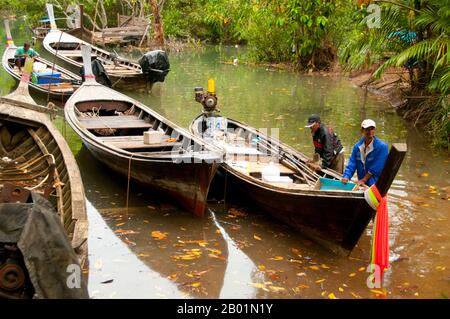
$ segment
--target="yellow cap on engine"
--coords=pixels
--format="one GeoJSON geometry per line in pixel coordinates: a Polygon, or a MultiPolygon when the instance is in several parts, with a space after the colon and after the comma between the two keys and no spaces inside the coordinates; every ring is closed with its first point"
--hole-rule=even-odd
{"type": "Polygon", "coordinates": [[[215,86],[214,81],[213,79],[209,79],[208,81],[207,92],[213,94],[215,93],[215,86]]]}

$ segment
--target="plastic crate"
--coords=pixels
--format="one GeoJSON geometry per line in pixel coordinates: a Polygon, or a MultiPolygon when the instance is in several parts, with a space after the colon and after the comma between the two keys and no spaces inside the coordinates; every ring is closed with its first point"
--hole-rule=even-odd
{"type": "Polygon", "coordinates": [[[33,72],[32,75],[32,83],[37,84],[48,84],[53,83],[51,84],[56,84],[61,82],[61,73],[57,72],[51,72],[39,73],[33,72]]]}
{"type": "Polygon", "coordinates": [[[319,184],[317,188],[320,190],[335,190],[350,191],[355,190],[356,186],[358,186],[354,183],[349,181],[346,185],[339,180],[324,178],[320,178],[318,182],[318,184],[319,184]]]}

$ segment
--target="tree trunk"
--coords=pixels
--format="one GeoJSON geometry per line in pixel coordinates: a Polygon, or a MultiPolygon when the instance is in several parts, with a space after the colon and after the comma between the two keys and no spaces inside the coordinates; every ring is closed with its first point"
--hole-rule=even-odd
{"type": "Polygon", "coordinates": [[[162,21],[161,17],[159,13],[159,9],[157,4],[157,0],[150,0],[151,7],[153,15],[153,23],[155,35],[155,42],[159,49],[164,49],[164,35],[163,30],[162,21]]]}

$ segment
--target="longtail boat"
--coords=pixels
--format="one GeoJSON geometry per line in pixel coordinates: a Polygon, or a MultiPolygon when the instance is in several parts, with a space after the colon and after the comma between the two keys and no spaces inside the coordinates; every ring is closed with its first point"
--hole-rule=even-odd
{"type": "Polygon", "coordinates": [[[221,159],[221,151],[205,143],[188,132],[152,110],[143,104],[127,96],[96,82],[92,72],[90,61],[91,52],[90,47],[82,45],[86,74],[86,80],[81,87],[65,104],[65,112],[66,120],[93,155],[107,166],[123,175],[135,180],[145,185],[164,192],[174,198],[184,207],[198,216],[203,216],[205,209],[209,186],[221,159]]]}
{"type": "MultiPolygon", "coordinates": [[[[43,41],[44,48],[52,54],[66,62],[73,67],[78,70],[83,66],[81,47],[83,45],[90,45],[89,43],[63,31],[57,29],[54,17],[53,8],[52,4],[47,4],[47,9],[51,27],[50,31],[45,37],[43,41]]],[[[144,85],[148,82],[147,75],[143,73],[141,66],[137,63],[118,57],[117,55],[95,46],[92,46],[92,56],[97,58],[101,63],[105,69],[112,83],[113,87],[121,85],[126,86],[130,85],[135,88],[144,85]]]]}
{"type": "MultiPolygon", "coordinates": [[[[81,77],[39,56],[34,58],[33,71],[33,79],[28,86],[40,93],[49,94],[53,98],[62,98],[70,96],[81,84],[81,77]]],[[[22,75],[22,73],[15,64],[15,54],[17,47],[14,43],[11,34],[8,20],[4,21],[6,33],[6,47],[2,59],[3,68],[14,78],[19,81],[22,75]]]]}
{"type": "MultiPolygon", "coordinates": [[[[246,197],[274,217],[298,230],[303,234],[336,253],[341,254],[350,254],[375,213],[366,201],[363,190],[359,190],[353,182],[345,185],[340,182],[342,176],[333,170],[325,169],[316,172],[308,167],[309,158],[278,139],[236,120],[220,116],[216,111],[215,104],[217,100],[213,89],[204,94],[201,88],[196,88],[196,100],[204,105],[204,112],[193,120],[190,126],[191,133],[218,147],[222,148],[226,154],[219,170],[224,175],[228,189],[239,189],[239,193],[246,197]]],[[[386,194],[397,172],[406,151],[406,144],[395,144],[392,148],[384,170],[376,185],[382,195],[386,194]]]]}
{"type": "Polygon", "coordinates": [[[63,261],[75,262],[80,268],[77,274],[88,273],[88,240],[88,222],[85,204],[84,190],[78,166],[68,145],[47,114],[53,112],[49,108],[37,105],[28,92],[28,85],[33,60],[26,58],[23,75],[18,87],[13,93],[0,98],[0,221],[0,265],[0,297],[19,298],[23,297],[21,291],[24,287],[24,269],[19,266],[23,261],[11,262],[2,258],[11,254],[18,258],[17,246],[21,251],[33,285],[40,298],[58,298],[87,297],[87,290],[71,290],[67,286],[67,270],[70,265],[64,265],[64,269],[55,270],[64,277],[64,281],[52,270],[63,261]],[[2,242],[12,229],[19,229],[18,224],[12,224],[15,214],[8,217],[15,210],[31,219],[43,221],[38,216],[47,216],[47,223],[40,222],[24,227],[19,243],[2,242]],[[25,213],[33,211],[33,206],[38,212],[43,210],[47,212],[38,215],[25,213]],[[43,230],[51,225],[55,226],[42,234],[43,230]],[[51,238],[60,238],[59,242],[53,242],[51,238]],[[41,250],[36,251],[41,244],[41,250]],[[24,241],[23,236],[29,239],[24,241]]]}

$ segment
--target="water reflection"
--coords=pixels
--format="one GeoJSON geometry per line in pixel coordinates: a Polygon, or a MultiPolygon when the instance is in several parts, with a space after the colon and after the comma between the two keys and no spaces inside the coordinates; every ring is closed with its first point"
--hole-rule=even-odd
{"type": "Polygon", "coordinates": [[[119,298],[123,299],[130,298],[185,298],[190,296],[178,290],[176,285],[168,279],[161,276],[160,273],[153,270],[140,260],[133,251],[117,237],[111,229],[105,222],[102,217],[92,204],[87,200],[87,207],[89,222],[89,239],[88,243],[90,252],[89,257],[90,266],[89,273],[89,283],[88,287],[91,298],[119,298]]]}
{"type": "Polygon", "coordinates": [[[212,217],[214,223],[221,233],[223,238],[227,244],[228,256],[227,261],[227,265],[224,277],[224,281],[219,298],[255,298],[257,295],[257,290],[252,283],[260,284],[264,282],[264,275],[246,254],[241,251],[236,244],[217,220],[215,213],[210,209],[209,211],[212,217]]]}

